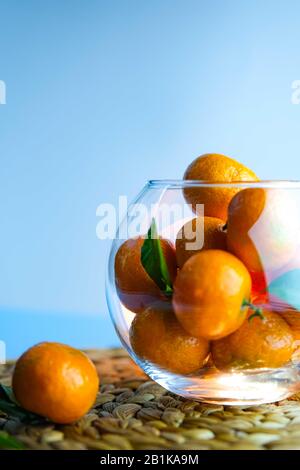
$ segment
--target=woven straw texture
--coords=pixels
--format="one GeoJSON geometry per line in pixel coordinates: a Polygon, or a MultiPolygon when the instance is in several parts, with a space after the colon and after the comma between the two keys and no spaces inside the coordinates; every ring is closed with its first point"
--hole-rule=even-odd
{"type": "MultiPolygon", "coordinates": [[[[297,396],[279,403],[261,406],[237,408],[206,404],[188,400],[172,395],[160,386],[149,380],[131,360],[124,350],[88,350],[89,355],[95,363],[101,378],[100,391],[94,408],[82,419],[73,425],[63,426],[50,423],[31,425],[21,423],[18,419],[7,415],[0,411],[0,428],[15,437],[30,449],[39,449],[84,450],[88,449],[107,450],[155,449],[186,450],[211,450],[300,449],[300,403],[297,396]]],[[[0,382],[5,385],[10,385],[13,366],[12,362],[0,368],[0,382]]]]}

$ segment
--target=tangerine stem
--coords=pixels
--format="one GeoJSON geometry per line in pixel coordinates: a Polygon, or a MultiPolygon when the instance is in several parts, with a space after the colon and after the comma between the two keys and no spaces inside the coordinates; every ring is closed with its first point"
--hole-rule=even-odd
{"type": "Polygon", "coordinates": [[[253,310],[254,313],[253,314],[249,316],[248,321],[251,321],[253,318],[258,317],[262,320],[265,318],[262,312],[262,309],[256,306],[250,302],[245,299],[244,299],[242,303],[242,307],[244,307],[246,306],[252,310],[253,310]]]}

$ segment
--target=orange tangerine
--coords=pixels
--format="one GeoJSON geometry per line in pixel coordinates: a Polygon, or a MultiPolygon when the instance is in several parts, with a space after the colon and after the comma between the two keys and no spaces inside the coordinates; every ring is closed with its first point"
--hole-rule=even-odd
{"type": "Polygon", "coordinates": [[[209,351],[209,343],[205,339],[193,337],[186,332],[179,323],[174,315],[171,308],[159,304],[149,308],[135,316],[130,329],[130,341],[133,349],[137,356],[144,359],[152,362],[172,372],[183,374],[190,374],[200,369],[208,355],[209,351]]]}
{"type": "MultiPolygon", "coordinates": [[[[115,258],[115,275],[117,290],[121,301],[127,308],[133,312],[138,313],[142,311],[150,305],[159,300],[162,295],[159,288],[147,273],[141,263],[141,249],[145,238],[139,237],[125,241],[120,247],[115,258]]],[[[161,238],[161,245],[167,264],[172,281],[175,279],[177,271],[176,256],[174,246],[167,240],[161,238]]]]}
{"type": "Polygon", "coordinates": [[[257,317],[250,319],[250,314],[239,329],[230,335],[212,343],[211,351],[213,360],[217,368],[221,369],[232,368],[274,368],[282,366],[290,360],[293,352],[293,346],[294,338],[291,329],[281,316],[271,311],[263,310],[263,318],[257,317]]]}
{"type": "Polygon", "coordinates": [[[188,259],[199,251],[209,249],[219,249],[226,250],[226,233],[224,229],[225,222],[218,218],[212,217],[199,217],[187,222],[179,231],[176,240],[176,255],[178,267],[181,268],[188,259]]]}
{"type": "Polygon", "coordinates": [[[187,261],[179,272],[174,284],[173,305],[176,317],[186,331],[191,335],[205,338],[209,340],[221,338],[231,333],[240,327],[246,316],[247,310],[242,304],[249,299],[251,287],[251,279],[248,271],[241,261],[230,253],[220,250],[204,250],[194,255],[187,261]]]}
{"type": "MultiPolygon", "coordinates": [[[[200,156],[195,159],[187,168],[184,175],[184,180],[198,180],[211,183],[229,183],[241,181],[257,181],[259,180],[255,173],[251,170],[235,160],[224,155],[211,153],[200,156]]],[[[192,204],[193,210],[197,212],[196,207],[197,204],[204,204],[204,216],[218,217],[223,220],[227,220],[227,208],[232,198],[240,189],[237,187],[204,187],[189,187],[184,190],[184,194],[187,202],[192,204]]]]}
{"type": "Polygon", "coordinates": [[[36,345],[27,350],[17,361],[13,375],[13,391],[18,401],[24,408],[47,418],[57,423],[71,423],[82,417],[91,407],[95,401],[98,390],[99,380],[95,366],[89,358],[82,352],[69,346],[58,343],[45,342],[36,345]]]}
{"type": "Polygon", "coordinates": [[[300,312],[295,310],[287,310],[282,312],[278,312],[278,313],[286,322],[290,327],[294,336],[295,341],[300,341],[300,312]]]}
{"type": "Polygon", "coordinates": [[[227,232],[227,245],[229,250],[242,260],[251,273],[259,273],[273,271],[281,268],[291,260],[297,249],[300,232],[300,225],[297,218],[290,215],[295,212],[295,202],[292,197],[283,190],[277,189],[247,188],[237,193],[231,201],[228,209],[227,232]]]}

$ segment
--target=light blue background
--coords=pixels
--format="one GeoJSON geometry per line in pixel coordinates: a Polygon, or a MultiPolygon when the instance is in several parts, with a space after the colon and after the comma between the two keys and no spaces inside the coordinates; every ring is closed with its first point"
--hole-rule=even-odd
{"type": "Polygon", "coordinates": [[[104,292],[105,266],[110,243],[96,238],[96,208],[102,202],[116,203],[119,194],[127,194],[130,200],[149,178],[180,178],[189,162],[199,154],[211,151],[228,154],[251,166],[261,178],[300,178],[300,106],[291,104],[292,82],[300,78],[300,4],[298,0],[238,0],[234,1],[166,0],[0,0],[0,78],[7,84],[7,105],[0,105],[0,199],[1,203],[0,268],[0,339],[7,341],[8,356],[14,356],[35,342],[46,339],[65,341],[80,347],[113,345],[118,343],[108,318],[104,292]]]}

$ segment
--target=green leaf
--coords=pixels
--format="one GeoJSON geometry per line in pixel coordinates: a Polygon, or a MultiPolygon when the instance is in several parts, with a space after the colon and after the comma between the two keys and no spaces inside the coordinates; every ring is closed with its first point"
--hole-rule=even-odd
{"type": "Polygon", "coordinates": [[[0,431],[0,449],[17,450],[23,450],[24,448],[23,444],[18,441],[18,440],[11,436],[7,433],[3,431],[0,431]]]}
{"type": "Polygon", "coordinates": [[[269,284],[268,289],[269,293],[273,295],[282,301],[288,304],[295,309],[300,310],[300,269],[295,269],[285,273],[274,280],[269,284]]]}
{"type": "Polygon", "coordinates": [[[21,422],[29,424],[37,424],[41,423],[45,421],[44,418],[40,417],[40,416],[30,412],[13,403],[9,401],[4,399],[0,399],[0,410],[9,416],[15,417],[19,419],[21,422]]]}
{"type": "Polygon", "coordinates": [[[171,296],[173,292],[173,288],[166,260],[165,259],[161,244],[161,240],[158,236],[155,220],[153,218],[150,229],[148,230],[147,237],[144,242],[141,249],[141,262],[143,266],[147,273],[151,278],[158,286],[163,293],[167,296],[171,296]]]}
{"type": "Polygon", "coordinates": [[[1,384],[0,385],[0,396],[6,398],[13,403],[14,403],[17,405],[19,405],[14,395],[12,388],[8,386],[1,384]]]}
{"type": "Polygon", "coordinates": [[[0,410],[9,416],[18,418],[21,422],[31,424],[37,424],[44,423],[45,419],[34,413],[28,411],[22,408],[18,403],[13,393],[12,388],[4,385],[0,383],[0,410]]]}

